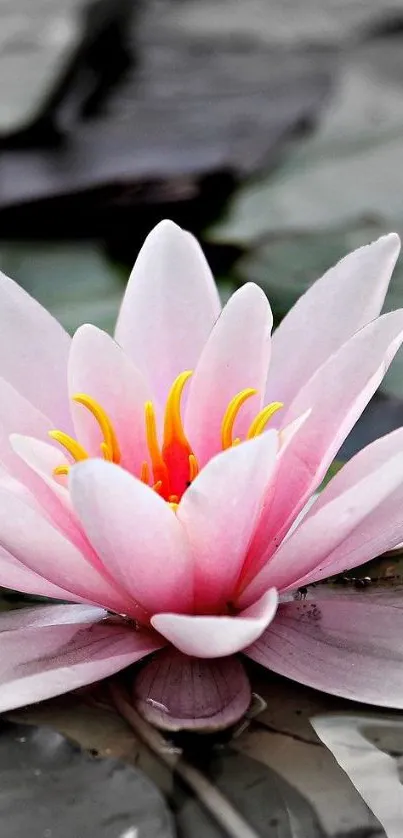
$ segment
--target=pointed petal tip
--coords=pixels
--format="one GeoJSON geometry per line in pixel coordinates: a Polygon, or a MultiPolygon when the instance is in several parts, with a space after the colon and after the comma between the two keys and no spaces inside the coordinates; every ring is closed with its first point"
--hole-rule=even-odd
{"type": "Polygon", "coordinates": [[[234,295],[242,296],[246,296],[258,298],[263,299],[267,303],[268,301],[267,296],[262,288],[254,282],[248,281],[235,291],[234,295]]]}
{"type": "Polygon", "coordinates": [[[380,243],[389,244],[390,248],[395,250],[399,253],[401,246],[401,240],[399,234],[393,231],[389,233],[382,236],[373,243],[375,244],[380,243]]]}
{"type": "Polygon", "coordinates": [[[149,236],[161,236],[159,235],[174,236],[181,235],[186,233],[186,231],[173,221],[170,219],[161,219],[152,229],[149,234],[149,236]]]}

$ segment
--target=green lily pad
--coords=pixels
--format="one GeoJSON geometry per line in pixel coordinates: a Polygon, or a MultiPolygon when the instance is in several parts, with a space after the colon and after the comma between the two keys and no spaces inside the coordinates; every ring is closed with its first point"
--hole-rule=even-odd
{"type": "Polygon", "coordinates": [[[0,269],[17,281],[40,302],[71,332],[84,322],[90,322],[108,331],[112,331],[119,307],[124,288],[123,277],[120,272],[105,256],[101,248],[95,243],[62,243],[14,242],[0,244],[0,269]]]}
{"type": "Polygon", "coordinates": [[[401,150],[403,135],[403,103],[401,95],[401,76],[403,69],[402,39],[377,38],[351,50],[346,49],[341,53],[339,75],[318,130],[307,139],[292,146],[282,165],[272,174],[241,189],[233,201],[227,216],[210,234],[215,241],[246,245],[256,244],[262,236],[314,232],[332,229],[354,227],[370,219],[389,228],[402,229],[403,223],[401,150]]]}

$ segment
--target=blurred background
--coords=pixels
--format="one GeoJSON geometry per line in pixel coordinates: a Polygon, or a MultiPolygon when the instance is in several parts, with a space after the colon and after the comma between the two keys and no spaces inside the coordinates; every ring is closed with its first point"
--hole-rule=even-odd
{"type": "MultiPolygon", "coordinates": [[[[392,229],[403,233],[403,3],[395,0],[227,0],[0,0],[0,268],[15,278],[54,313],[70,331],[87,320],[111,331],[126,280],[143,238],[157,221],[168,216],[198,235],[218,280],[223,298],[248,279],[258,282],[269,295],[277,323],[307,286],[344,253],[392,229]]],[[[403,356],[400,352],[380,391],[343,450],[345,457],[371,439],[403,423],[403,356]]],[[[403,307],[403,261],[393,281],[386,308],[403,307]]]]}

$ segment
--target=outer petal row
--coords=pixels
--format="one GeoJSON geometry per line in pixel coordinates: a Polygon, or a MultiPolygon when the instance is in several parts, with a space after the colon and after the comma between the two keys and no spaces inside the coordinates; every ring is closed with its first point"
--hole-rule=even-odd
{"type": "Polygon", "coordinates": [[[251,549],[250,578],[262,567],[278,547],[296,517],[320,483],[341,445],[380,383],[387,369],[403,340],[403,309],[383,316],[358,332],[333,355],[322,366],[302,389],[286,413],[285,422],[290,423],[313,408],[299,430],[290,441],[280,463],[275,493],[265,505],[251,549]]]}
{"type": "Polygon", "coordinates": [[[289,405],[301,388],[324,362],[346,341],[357,331],[379,315],[400,248],[400,240],[396,233],[392,233],[347,255],[339,263],[324,274],[297,302],[283,320],[273,336],[272,358],[266,395],[266,401],[281,400],[289,405]]]}
{"type": "Polygon", "coordinates": [[[300,524],[284,542],[246,589],[240,599],[240,604],[245,607],[269,587],[275,586],[282,591],[295,588],[331,576],[368,561],[399,543],[403,537],[403,428],[376,441],[359,453],[334,477],[309,510],[300,524]]]}
{"type": "Polygon", "coordinates": [[[104,611],[78,606],[49,606],[0,616],[0,712],[8,710],[58,695],[99,680],[120,670],[161,647],[162,643],[157,636],[147,632],[136,632],[131,628],[104,622],[104,611]]]}
{"type": "Polygon", "coordinates": [[[258,641],[245,651],[250,658],[278,673],[294,680],[325,692],[358,701],[399,709],[403,709],[403,613],[401,609],[383,605],[372,600],[365,603],[352,599],[328,599],[301,603],[293,602],[280,605],[275,619],[258,641]]]}

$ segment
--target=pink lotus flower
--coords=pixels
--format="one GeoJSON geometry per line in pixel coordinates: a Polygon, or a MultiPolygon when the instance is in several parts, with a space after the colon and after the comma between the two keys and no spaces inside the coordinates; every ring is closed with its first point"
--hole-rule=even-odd
{"type": "Polygon", "coordinates": [[[377,318],[399,250],[399,238],[392,234],[346,257],[303,296],[270,339],[272,316],[265,294],[251,283],[236,292],[221,312],[211,273],[194,238],[165,221],[150,234],[138,258],[123,301],[114,340],[94,326],[83,325],[71,339],[45,310],[9,279],[1,277],[0,382],[0,584],[22,591],[77,603],[33,608],[0,615],[0,710],[6,710],[53,696],[106,677],[157,651],[135,677],[136,700],[150,719],[172,727],[226,726],[241,716],[249,704],[250,688],[238,652],[279,673],[328,692],[380,705],[403,708],[402,610],[380,603],[338,599],[298,602],[287,596],[292,590],[367,561],[403,540],[403,429],[378,440],[351,459],[312,505],[312,499],[337,451],[378,386],[403,339],[403,309],[377,318]]]}

